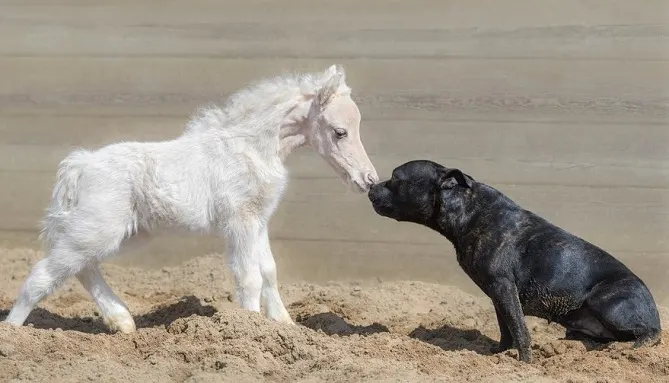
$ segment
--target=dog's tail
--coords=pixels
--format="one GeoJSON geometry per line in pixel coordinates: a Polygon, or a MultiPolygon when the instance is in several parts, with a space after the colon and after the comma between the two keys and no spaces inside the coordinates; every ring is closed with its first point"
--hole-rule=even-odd
{"type": "Polygon", "coordinates": [[[92,152],[81,149],[72,152],[64,159],[60,163],[57,171],[55,184],[52,193],[50,206],[48,207],[46,215],[42,223],[42,228],[39,238],[48,243],[53,241],[61,225],[63,219],[68,216],[73,208],[77,205],[79,184],[80,179],[85,169],[86,165],[90,163],[92,152]]]}

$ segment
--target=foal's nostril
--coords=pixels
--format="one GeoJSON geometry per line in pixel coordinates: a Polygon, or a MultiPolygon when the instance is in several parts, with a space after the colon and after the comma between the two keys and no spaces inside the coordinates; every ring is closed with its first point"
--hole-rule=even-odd
{"type": "Polygon", "coordinates": [[[371,186],[377,183],[378,181],[378,177],[377,177],[372,173],[367,173],[365,177],[366,182],[371,186]]]}

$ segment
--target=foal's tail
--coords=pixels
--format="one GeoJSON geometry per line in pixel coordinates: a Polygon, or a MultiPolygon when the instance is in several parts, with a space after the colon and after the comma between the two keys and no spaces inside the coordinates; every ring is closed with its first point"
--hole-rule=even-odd
{"type": "Polygon", "coordinates": [[[47,210],[47,213],[43,221],[42,229],[40,235],[40,239],[44,240],[47,244],[52,243],[56,235],[60,230],[62,219],[66,217],[77,203],[78,195],[78,184],[85,167],[90,161],[92,153],[86,150],[80,149],[72,152],[64,159],[59,164],[56,176],[56,181],[52,192],[51,203],[47,210]]]}

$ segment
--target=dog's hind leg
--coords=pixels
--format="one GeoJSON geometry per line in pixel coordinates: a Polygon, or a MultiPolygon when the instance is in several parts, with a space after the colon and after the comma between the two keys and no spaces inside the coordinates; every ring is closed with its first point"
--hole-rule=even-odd
{"type": "Polygon", "coordinates": [[[633,344],[633,348],[636,348],[648,346],[653,346],[659,344],[661,341],[661,329],[651,329],[635,340],[633,344]]]}
{"type": "Polygon", "coordinates": [[[661,326],[658,312],[649,291],[640,281],[627,279],[598,287],[588,299],[586,303],[592,313],[613,335],[616,341],[625,342],[634,341],[634,348],[646,345],[654,345],[660,341],[661,326]]]}
{"type": "Polygon", "coordinates": [[[615,335],[585,306],[571,312],[559,320],[559,323],[563,325],[566,329],[566,334],[564,338],[574,340],[582,340],[587,339],[602,343],[610,342],[616,340],[615,335]]]}

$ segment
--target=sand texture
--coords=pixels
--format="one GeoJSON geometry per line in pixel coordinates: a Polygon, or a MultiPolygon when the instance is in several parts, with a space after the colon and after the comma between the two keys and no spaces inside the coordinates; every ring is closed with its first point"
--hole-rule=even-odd
{"type": "MultiPolygon", "coordinates": [[[[464,381],[509,382],[665,382],[669,377],[669,349],[664,342],[658,346],[632,350],[625,344],[601,345],[563,340],[564,328],[529,316],[527,322],[532,338],[533,364],[527,365],[515,360],[515,350],[497,356],[490,353],[499,336],[495,315],[489,300],[465,293],[456,287],[411,281],[285,285],[281,288],[296,326],[278,324],[258,314],[239,309],[234,301],[233,287],[222,256],[212,255],[195,259],[181,266],[152,271],[114,266],[105,267],[105,274],[111,285],[129,305],[139,328],[135,334],[109,334],[99,319],[94,305],[80,286],[73,281],[47,300],[29,318],[29,326],[18,330],[5,324],[0,325],[0,380],[55,381],[229,382],[277,381],[326,382],[376,381],[389,382],[460,382],[464,381]]],[[[0,291],[14,292],[40,254],[30,250],[4,251],[0,265],[4,271],[0,291]]],[[[0,307],[9,307],[13,297],[4,292],[0,296],[0,307]]],[[[663,308],[662,317],[665,324],[669,313],[663,308]]]]}

